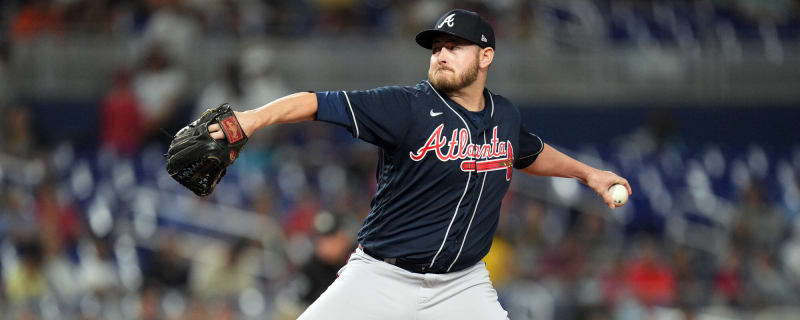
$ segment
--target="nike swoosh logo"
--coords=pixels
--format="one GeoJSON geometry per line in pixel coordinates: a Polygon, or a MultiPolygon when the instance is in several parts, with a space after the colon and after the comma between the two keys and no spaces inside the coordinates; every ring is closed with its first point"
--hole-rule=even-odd
{"type": "Polygon", "coordinates": [[[434,112],[431,108],[430,112],[430,116],[433,117],[435,117],[443,114],[443,112],[434,112]]]}

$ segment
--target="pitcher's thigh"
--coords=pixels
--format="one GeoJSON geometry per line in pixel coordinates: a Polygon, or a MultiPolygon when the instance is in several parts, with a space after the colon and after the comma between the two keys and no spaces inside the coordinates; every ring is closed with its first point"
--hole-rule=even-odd
{"type": "Polygon", "coordinates": [[[349,265],[343,269],[340,275],[316,301],[312,303],[298,319],[303,320],[335,319],[362,320],[409,319],[414,306],[409,305],[408,296],[414,293],[407,292],[409,286],[370,270],[373,266],[356,264],[349,265]]]}
{"type": "Polygon", "coordinates": [[[499,303],[497,293],[488,280],[484,282],[468,284],[466,287],[462,286],[444,294],[443,297],[434,303],[428,304],[423,309],[420,314],[422,319],[427,320],[455,319],[464,320],[508,320],[508,314],[499,303]]]}

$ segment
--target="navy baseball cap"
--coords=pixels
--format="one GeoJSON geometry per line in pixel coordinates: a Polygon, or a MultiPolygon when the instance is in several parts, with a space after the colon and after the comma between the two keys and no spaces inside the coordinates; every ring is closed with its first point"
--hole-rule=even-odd
{"type": "Polygon", "coordinates": [[[462,38],[477,45],[482,48],[490,47],[495,48],[495,38],[493,29],[489,23],[474,12],[461,9],[455,9],[446,13],[437,20],[432,29],[425,30],[417,34],[415,40],[421,46],[427,49],[432,49],[432,44],[435,37],[441,34],[447,34],[462,38]]]}

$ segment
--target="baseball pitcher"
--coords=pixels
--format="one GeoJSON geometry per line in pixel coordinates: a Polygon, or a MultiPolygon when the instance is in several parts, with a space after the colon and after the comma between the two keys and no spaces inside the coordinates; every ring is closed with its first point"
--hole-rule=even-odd
{"type": "Polygon", "coordinates": [[[344,267],[339,270],[337,280],[301,315],[299,319],[507,319],[507,312],[501,307],[482,259],[490,249],[497,226],[501,202],[509,187],[515,169],[531,175],[575,178],[596,192],[612,210],[614,206],[608,188],[619,183],[632,193],[628,182],[612,172],[595,169],[560,152],[542,141],[521,123],[519,109],[507,99],[486,88],[485,84],[496,49],[494,32],[490,24],[474,12],[454,9],[440,17],[432,28],[418,33],[416,42],[431,53],[427,80],[412,86],[393,86],[361,91],[328,91],[298,93],[281,98],[254,110],[230,113],[230,109],[210,113],[193,124],[186,135],[206,137],[199,145],[204,159],[184,161],[190,144],[174,144],[170,149],[173,176],[199,194],[208,194],[239,153],[247,136],[266,126],[312,120],[328,122],[344,127],[356,137],[381,148],[376,176],[378,185],[369,214],[358,234],[359,246],[344,267]]]}

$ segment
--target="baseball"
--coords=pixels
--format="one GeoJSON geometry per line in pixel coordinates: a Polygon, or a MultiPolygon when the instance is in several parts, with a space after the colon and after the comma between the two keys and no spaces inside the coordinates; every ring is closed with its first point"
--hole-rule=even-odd
{"type": "Polygon", "coordinates": [[[628,199],[628,192],[626,187],[620,184],[616,184],[609,187],[609,192],[611,192],[611,196],[615,206],[620,207],[626,203],[628,199]]]}

